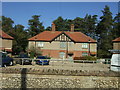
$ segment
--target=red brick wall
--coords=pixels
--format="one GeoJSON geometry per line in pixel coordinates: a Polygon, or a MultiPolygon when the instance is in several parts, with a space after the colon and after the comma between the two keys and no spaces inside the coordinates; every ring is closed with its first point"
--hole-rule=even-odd
{"type": "MultiPolygon", "coordinates": [[[[59,52],[65,52],[66,54],[66,50],[51,50],[46,49],[42,50],[43,57],[44,56],[49,56],[53,58],[59,58],[59,52]]],[[[87,52],[88,54],[88,51],[73,51],[73,54],[75,54],[71,57],[82,57],[82,52],[87,52]]],[[[92,52],[91,51],[91,53],[92,53],[92,52]]]]}

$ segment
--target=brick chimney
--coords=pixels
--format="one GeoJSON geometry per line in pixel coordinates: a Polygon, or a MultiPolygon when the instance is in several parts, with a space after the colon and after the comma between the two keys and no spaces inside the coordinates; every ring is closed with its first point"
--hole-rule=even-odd
{"type": "Polygon", "coordinates": [[[74,24],[71,24],[71,32],[74,32],[74,24]]]}
{"type": "Polygon", "coordinates": [[[56,24],[52,23],[52,31],[55,31],[55,25],[56,24]]]}

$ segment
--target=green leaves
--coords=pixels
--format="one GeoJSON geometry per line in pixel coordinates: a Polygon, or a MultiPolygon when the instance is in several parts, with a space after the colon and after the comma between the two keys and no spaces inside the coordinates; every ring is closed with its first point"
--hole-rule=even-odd
{"type": "MultiPolygon", "coordinates": [[[[110,53],[107,51],[110,49],[112,49],[112,40],[120,36],[120,29],[119,31],[120,25],[120,13],[118,13],[113,19],[111,11],[110,10],[109,6],[105,6],[105,7],[102,11],[103,15],[101,16],[99,22],[97,18],[99,16],[95,15],[92,15],[86,14],[86,16],[82,18],[81,17],[77,17],[73,19],[65,19],[61,16],[60,16],[56,19],[52,22],[54,22],[56,26],[56,30],[59,31],[70,31],[70,27],[72,23],[73,24],[75,25],[74,30],[76,32],[81,32],[85,34],[98,41],[98,56],[101,57],[110,57],[110,53]]],[[[42,17],[39,15],[33,15],[28,21],[28,25],[30,26],[26,29],[24,29],[24,26],[19,24],[20,25],[17,25],[13,26],[14,22],[12,19],[4,16],[2,16],[2,20],[1,20],[0,21],[0,26],[2,21],[2,31],[3,30],[7,33],[13,37],[14,37],[13,46],[13,51],[14,53],[18,53],[23,50],[24,52],[26,48],[28,43],[27,39],[36,35],[44,31],[44,30],[51,31],[51,26],[49,26],[45,29],[43,25],[43,24],[40,19],[42,17]]]]}
{"type": "Polygon", "coordinates": [[[33,14],[32,19],[28,20],[28,24],[29,26],[28,30],[30,37],[32,37],[38,34],[39,34],[39,33],[44,31],[44,25],[43,27],[42,22],[39,21],[40,15],[34,15],[33,14]]]}
{"type": "Polygon", "coordinates": [[[100,17],[101,21],[98,23],[97,28],[97,32],[96,30],[97,34],[98,35],[99,35],[98,43],[99,41],[98,46],[98,56],[101,57],[110,57],[111,54],[110,53],[108,50],[112,49],[112,40],[113,40],[112,36],[112,32],[113,28],[111,27],[113,27],[113,23],[112,14],[110,11],[109,7],[107,6],[106,5],[103,11],[102,9],[103,16],[100,17]]]}

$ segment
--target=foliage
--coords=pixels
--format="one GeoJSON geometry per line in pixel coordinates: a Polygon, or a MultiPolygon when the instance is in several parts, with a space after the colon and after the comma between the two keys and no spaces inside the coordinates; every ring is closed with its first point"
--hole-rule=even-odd
{"type": "Polygon", "coordinates": [[[113,37],[112,36],[112,32],[113,28],[112,30],[113,23],[112,14],[110,11],[109,7],[107,6],[106,5],[103,11],[102,9],[103,16],[100,17],[101,21],[98,23],[97,27],[97,31],[96,31],[98,38],[99,36],[98,43],[98,53],[99,51],[98,57],[103,57],[107,56],[110,57],[110,52],[108,50],[112,49],[112,43],[113,37]]]}
{"type": "Polygon", "coordinates": [[[113,39],[114,39],[118,37],[120,37],[120,29],[119,31],[120,27],[120,13],[116,14],[116,15],[113,20],[113,26],[112,35],[113,39]]]}
{"type": "Polygon", "coordinates": [[[26,48],[28,43],[27,36],[28,36],[26,31],[24,30],[24,26],[19,24],[14,26],[13,25],[14,21],[10,18],[8,18],[4,16],[2,16],[2,30],[6,32],[6,33],[10,35],[14,38],[13,43],[13,54],[18,54],[22,51],[25,51],[25,47],[26,48]]]}
{"type": "Polygon", "coordinates": [[[38,34],[39,34],[39,33],[44,31],[44,25],[43,27],[42,22],[39,21],[39,19],[40,15],[34,15],[33,14],[32,19],[28,20],[28,24],[29,26],[28,30],[30,37],[32,37],[38,34]]]}
{"type": "Polygon", "coordinates": [[[26,52],[25,51],[25,50],[28,44],[28,39],[27,41],[28,35],[28,33],[24,30],[24,26],[17,24],[19,25],[15,25],[14,27],[14,31],[11,32],[11,36],[14,37],[13,44],[13,52],[17,54],[18,54],[22,51],[26,52]]]}
{"type": "Polygon", "coordinates": [[[2,16],[0,16],[0,29],[2,29],[2,16]]]}
{"type": "MultiPolygon", "coordinates": [[[[116,15],[113,19],[111,11],[110,10],[109,6],[105,6],[105,7],[102,11],[103,15],[101,16],[99,21],[98,22],[97,15],[92,15],[86,14],[85,18],[77,17],[73,19],[65,19],[61,16],[60,16],[56,19],[53,21],[56,25],[56,30],[59,31],[70,31],[70,25],[73,24],[75,25],[75,32],[81,32],[91,37],[92,38],[97,40],[98,48],[98,54],[97,56],[101,58],[109,58],[111,55],[111,53],[107,51],[110,49],[112,49],[112,40],[118,37],[120,37],[120,29],[119,31],[120,25],[120,13],[116,14],[116,15]]],[[[43,32],[44,30],[49,31],[51,31],[51,26],[48,26],[45,30],[43,24],[40,20],[40,15],[33,15],[31,20],[30,18],[28,21],[28,23],[29,27],[25,30],[23,25],[17,24],[19,25],[14,25],[14,21],[10,18],[8,17],[2,16],[2,30],[4,31],[13,37],[14,37],[13,44],[13,54],[16,53],[18,54],[21,51],[25,51],[26,47],[27,47],[28,41],[27,39],[36,35],[39,33],[43,32]]],[[[35,50],[32,50],[33,54],[35,53],[35,50]]],[[[0,26],[1,24],[1,19],[0,21],[0,26]]],[[[88,57],[87,57],[88,59],[90,58],[88,57]]],[[[39,53],[40,54],[43,52],[39,53]]]]}
{"type": "Polygon", "coordinates": [[[60,16],[55,20],[53,22],[56,26],[56,30],[59,31],[64,31],[65,29],[65,24],[66,24],[64,19],[60,16]]]}
{"type": "Polygon", "coordinates": [[[96,62],[97,58],[96,57],[90,56],[85,56],[85,58],[84,56],[85,60],[93,60],[91,61],[95,60],[96,62]]]}
{"type": "Polygon", "coordinates": [[[32,58],[36,56],[41,56],[42,54],[41,48],[32,46],[28,49],[28,51],[30,55],[31,58],[32,56],[32,58]]]}
{"type": "Polygon", "coordinates": [[[93,60],[91,61],[95,60],[96,62],[97,58],[96,57],[90,56],[86,56],[82,57],[74,57],[74,60],[93,60]]]}
{"type": "Polygon", "coordinates": [[[3,16],[2,17],[2,30],[5,32],[9,34],[9,32],[12,32],[13,28],[14,21],[10,18],[3,16]]]}
{"type": "Polygon", "coordinates": [[[51,27],[49,26],[45,29],[47,31],[51,31],[51,27]]]}
{"type": "Polygon", "coordinates": [[[96,37],[96,29],[97,19],[97,15],[93,15],[93,16],[87,14],[84,19],[84,26],[83,24],[84,27],[83,28],[84,32],[83,33],[87,35],[88,36],[89,36],[94,39],[96,39],[95,35],[96,37]]]}

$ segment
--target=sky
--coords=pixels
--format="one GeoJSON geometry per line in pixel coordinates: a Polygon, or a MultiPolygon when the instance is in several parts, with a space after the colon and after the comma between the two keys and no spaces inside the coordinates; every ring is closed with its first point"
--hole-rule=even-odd
{"type": "Polygon", "coordinates": [[[118,2],[2,2],[2,15],[8,17],[9,17],[13,20],[15,25],[17,24],[21,24],[22,25],[26,27],[24,28],[28,28],[28,21],[30,18],[31,20],[33,15],[41,15],[40,17],[40,21],[42,22],[45,27],[51,26],[52,21],[56,19],[60,16],[61,16],[65,19],[76,19],[74,18],[79,17],[84,18],[86,14],[94,15],[98,15],[98,20],[99,18],[99,17],[103,15],[101,11],[102,10],[104,9],[105,5],[108,5],[110,8],[110,10],[113,14],[113,18],[118,12],[118,2]]]}

